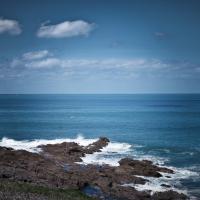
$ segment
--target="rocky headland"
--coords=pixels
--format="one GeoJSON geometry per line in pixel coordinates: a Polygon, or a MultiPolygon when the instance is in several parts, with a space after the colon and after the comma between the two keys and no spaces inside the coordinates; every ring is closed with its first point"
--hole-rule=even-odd
{"type": "Polygon", "coordinates": [[[167,188],[167,190],[162,192],[153,192],[149,190],[141,191],[135,189],[133,184],[139,184],[143,185],[149,181],[144,177],[151,177],[158,178],[162,176],[162,173],[173,174],[173,170],[155,165],[150,161],[146,160],[141,161],[128,158],[124,158],[119,161],[119,166],[97,165],[87,164],[89,165],[80,164],[82,158],[88,154],[92,154],[96,152],[100,152],[102,148],[108,145],[109,139],[103,137],[88,146],[81,146],[74,142],[65,142],[58,144],[52,144],[37,146],[41,150],[37,153],[34,153],[23,150],[15,150],[11,148],[0,147],[0,181],[8,180],[12,182],[23,182],[39,186],[44,186],[50,188],[69,189],[73,189],[81,191],[91,196],[95,199],[114,200],[183,200],[189,198],[185,195],[172,190],[168,184],[162,186],[167,188]]]}

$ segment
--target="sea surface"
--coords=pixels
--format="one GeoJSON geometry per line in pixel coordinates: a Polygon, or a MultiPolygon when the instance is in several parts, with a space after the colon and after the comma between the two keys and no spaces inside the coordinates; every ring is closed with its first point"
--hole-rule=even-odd
{"type": "Polygon", "coordinates": [[[91,142],[101,136],[107,136],[112,142],[102,152],[87,156],[83,159],[83,163],[93,163],[117,165],[120,158],[127,156],[139,159],[149,159],[158,164],[170,167],[177,172],[170,178],[151,179],[147,185],[141,186],[134,185],[140,189],[152,189],[152,191],[165,190],[159,185],[164,181],[171,185],[175,190],[182,191],[190,195],[192,199],[200,199],[200,94],[135,94],[133,95],[0,95],[0,146],[10,146],[16,149],[26,149],[32,151],[36,151],[35,147],[39,144],[54,143],[73,140],[83,145],[91,142]]]}

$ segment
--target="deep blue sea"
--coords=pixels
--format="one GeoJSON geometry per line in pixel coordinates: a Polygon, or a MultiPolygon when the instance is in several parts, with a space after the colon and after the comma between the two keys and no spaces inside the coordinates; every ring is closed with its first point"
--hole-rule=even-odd
{"type": "MultiPolygon", "coordinates": [[[[176,176],[171,180],[171,184],[182,190],[187,190],[190,195],[200,199],[200,179],[199,175],[200,169],[200,94],[135,94],[133,95],[0,95],[0,132],[1,146],[6,143],[24,140],[45,139],[52,140],[60,138],[76,138],[79,134],[86,138],[96,138],[100,136],[105,136],[114,142],[128,144],[132,145],[128,152],[132,157],[150,159],[163,165],[171,166],[178,171],[176,176]]],[[[105,156],[112,161],[112,155],[116,157],[116,154],[110,154],[105,156]]]]}

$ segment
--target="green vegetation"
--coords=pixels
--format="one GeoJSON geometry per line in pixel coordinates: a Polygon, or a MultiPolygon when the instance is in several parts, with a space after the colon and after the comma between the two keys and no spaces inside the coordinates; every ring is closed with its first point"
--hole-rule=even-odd
{"type": "Polygon", "coordinates": [[[26,200],[54,200],[94,200],[94,198],[88,197],[78,190],[65,189],[51,188],[40,186],[34,185],[29,183],[15,182],[10,181],[0,180],[0,199],[9,200],[26,200]]]}

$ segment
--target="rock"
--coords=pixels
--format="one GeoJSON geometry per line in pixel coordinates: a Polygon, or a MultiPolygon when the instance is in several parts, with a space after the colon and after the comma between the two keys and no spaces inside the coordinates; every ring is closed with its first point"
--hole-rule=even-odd
{"type": "Polygon", "coordinates": [[[42,155],[47,158],[55,161],[59,163],[69,163],[80,162],[83,160],[80,158],[85,156],[85,154],[91,154],[95,152],[99,152],[103,147],[107,146],[109,141],[107,138],[103,137],[100,138],[95,142],[85,147],[81,146],[74,142],[67,142],[69,143],[64,142],[60,144],[51,144],[39,146],[38,147],[42,150],[41,155],[42,155]]]}
{"type": "Polygon", "coordinates": [[[100,188],[96,186],[86,185],[85,184],[84,188],[81,189],[82,192],[86,194],[86,195],[94,198],[98,198],[103,200],[107,199],[105,195],[100,188]]]}
{"type": "Polygon", "coordinates": [[[41,155],[42,155],[47,158],[55,161],[59,163],[69,163],[80,162],[83,160],[80,158],[84,156],[84,152],[83,147],[79,146],[77,143],[73,142],[69,142],[69,143],[64,142],[60,144],[51,144],[39,146],[40,149],[42,150],[41,155]]]}
{"type": "Polygon", "coordinates": [[[173,173],[174,173],[171,169],[163,168],[164,167],[159,167],[153,164],[151,161],[143,160],[142,161],[130,159],[131,158],[124,158],[119,161],[120,167],[120,169],[128,172],[131,174],[136,175],[146,176],[153,177],[159,177],[163,176],[158,172],[173,173]]]}
{"type": "Polygon", "coordinates": [[[161,184],[161,186],[166,188],[170,188],[172,186],[165,184],[161,184]]]}
{"type": "MultiPolygon", "coordinates": [[[[133,187],[125,187],[122,185],[131,183],[136,184],[144,184],[148,181],[144,178],[138,177],[138,175],[143,176],[148,176],[157,178],[161,176],[160,172],[173,173],[173,171],[169,169],[156,166],[150,161],[145,160],[141,161],[135,160],[128,158],[121,159],[119,163],[121,166],[116,167],[105,165],[100,166],[98,165],[83,165],[75,163],[80,162],[82,157],[88,154],[101,151],[102,148],[109,144],[109,140],[106,138],[100,138],[99,140],[85,147],[79,145],[73,142],[57,144],[51,144],[39,146],[42,151],[39,153],[33,153],[22,150],[18,150],[16,151],[11,148],[0,147],[0,179],[6,179],[23,182],[28,182],[43,186],[57,188],[64,188],[84,190],[85,186],[90,186],[93,188],[98,188],[98,191],[101,191],[101,199],[113,199],[117,200],[121,199],[126,200],[157,200],[164,199],[162,200],[185,199],[186,196],[173,191],[156,193],[152,195],[147,191],[138,191],[133,187]]],[[[169,187],[165,183],[162,187],[169,187]]]]}
{"type": "Polygon", "coordinates": [[[125,187],[117,185],[112,189],[114,190],[110,191],[110,195],[111,195],[117,199],[122,200],[148,200],[146,199],[150,200],[151,199],[151,195],[147,192],[143,191],[144,192],[140,192],[136,190],[132,187],[125,187]]]}
{"type": "Polygon", "coordinates": [[[108,145],[109,141],[109,139],[105,137],[100,137],[99,140],[87,146],[84,150],[85,153],[87,154],[91,154],[95,152],[100,152],[102,148],[108,145]]]}
{"type": "Polygon", "coordinates": [[[153,200],[184,200],[188,199],[186,195],[177,193],[177,192],[171,190],[169,191],[163,192],[159,192],[155,193],[152,197],[153,200]]]}

